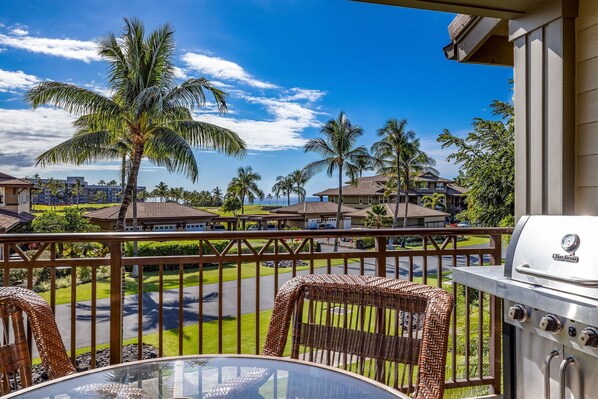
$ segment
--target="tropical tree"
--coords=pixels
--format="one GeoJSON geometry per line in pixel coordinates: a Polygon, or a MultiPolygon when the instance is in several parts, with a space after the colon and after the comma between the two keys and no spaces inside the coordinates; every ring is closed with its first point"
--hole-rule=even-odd
{"type": "Polygon", "coordinates": [[[446,210],[446,195],[442,193],[433,193],[432,197],[427,195],[422,197],[422,206],[427,207],[433,209],[437,209],[446,210]]]}
{"type": "Polygon", "coordinates": [[[357,168],[358,172],[358,177],[361,178],[363,174],[364,171],[373,170],[374,168],[374,162],[372,157],[368,155],[364,156],[358,157],[355,164],[357,168]]]}
{"type": "Polygon", "coordinates": [[[258,188],[257,182],[261,180],[261,175],[254,172],[250,166],[244,167],[246,168],[241,167],[237,169],[237,176],[233,178],[228,187],[228,191],[236,195],[241,202],[241,213],[244,214],[244,209],[245,197],[252,205],[256,198],[263,199],[264,195],[263,191],[258,188]]]}
{"type": "Polygon", "coordinates": [[[437,175],[438,171],[433,168],[435,164],[435,160],[428,156],[424,151],[420,149],[420,143],[419,139],[415,139],[407,143],[400,155],[400,160],[399,164],[400,168],[398,173],[400,185],[405,194],[405,208],[403,218],[403,228],[406,228],[409,202],[408,193],[413,187],[413,178],[425,173],[431,173],[437,175]]]}
{"type": "Polygon", "coordinates": [[[96,201],[98,203],[103,203],[106,201],[107,195],[105,191],[100,190],[95,193],[96,201]]]}
{"type": "Polygon", "coordinates": [[[371,210],[368,210],[364,219],[364,225],[367,227],[375,226],[379,229],[385,226],[389,226],[392,224],[393,218],[387,215],[387,211],[385,206],[376,204],[372,206],[371,210]]]}
{"type": "Polygon", "coordinates": [[[468,208],[458,216],[485,226],[512,226],[514,222],[515,153],[514,140],[514,113],[513,104],[499,101],[493,101],[492,106],[493,114],[501,118],[489,120],[475,118],[473,125],[473,130],[465,138],[457,137],[446,130],[437,138],[443,149],[451,147],[455,151],[446,159],[459,165],[461,172],[458,179],[458,184],[468,188],[467,197],[468,208]]]}
{"type": "Polygon", "coordinates": [[[160,202],[164,202],[165,198],[167,197],[169,188],[168,185],[161,181],[155,186],[154,194],[158,197],[160,198],[160,202]]]}
{"type": "Polygon", "coordinates": [[[287,197],[287,206],[290,206],[290,195],[293,190],[294,184],[292,179],[288,176],[277,176],[275,185],[273,185],[272,190],[278,198],[282,195],[287,197]]]}
{"type": "MultiPolygon", "coordinates": [[[[358,126],[354,126],[347,117],[344,112],[340,112],[338,118],[329,120],[322,128],[321,133],[324,137],[320,137],[309,140],[305,146],[305,152],[315,152],[320,155],[322,159],[309,163],[305,168],[308,174],[312,176],[325,169],[328,176],[332,177],[335,171],[338,170],[338,175],[339,193],[337,211],[337,229],[341,229],[341,218],[343,175],[348,176],[351,181],[354,181],[358,172],[356,164],[358,158],[368,155],[367,149],[363,146],[357,146],[357,139],[363,134],[363,130],[358,126]]],[[[338,243],[335,239],[334,251],[338,251],[338,243]]]]}
{"type": "Polygon", "coordinates": [[[74,196],[76,200],[76,206],[78,207],[80,200],[80,196],[82,192],[83,194],[84,189],[81,185],[80,179],[76,179],[74,185],[71,187],[70,192],[71,196],[74,196]]]}
{"type": "Polygon", "coordinates": [[[224,200],[223,204],[220,209],[224,212],[232,212],[234,216],[236,216],[239,209],[242,209],[242,203],[239,198],[233,195],[228,197],[224,200]]]}
{"type": "Polygon", "coordinates": [[[108,184],[105,182],[106,181],[102,179],[98,181],[97,184],[99,186],[105,186],[108,184]]]}
{"type": "MultiPolygon", "coordinates": [[[[401,185],[397,183],[393,184],[397,179],[400,174],[401,166],[401,156],[405,148],[409,142],[415,139],[415,132],[407,129],[407,120],[389,119],[382,128],[377,130],[377,135],[381,137],[380,141],[374,143],[371,148],[373,155],[373,166],[377,168],[379,174],[382,174],[391,180],[389,185],[396,188],[395,197],[395,207],[392,228],[396,228],[398,224],[401,185]]],[[[405,201],[408,201],[407,193],[405,193],[405,201]]]]}
{"type": "Polygon", "coordinates": [[[112,32],[99,41],[99,55],[108,62],[109,88],[113,94],[109,97],[71,84],[55,82],[41,82],[26,93],[26,100],[35,108],[47,104],[62,108],[79,117],[75,123],[76,132],[72,138],[38,156],[37,163],[43,166],[58,162],[80,164],[102,160],[121,159],[124,152],[128,160],[127,182],[123,193],[121,206],[118,214],[117,229],[124,229],[125,215],[136,187],[141,162],[144,157],[172,172],[183,172],[195,182],[199,173],[192,148],[215,149],[229,155],[242,156],[245,151],[245,144],[235,132],[214,125],[193,120],[191,110],[205,104],[207,92],[211,93],[220,111],[226,111],[225,93],[217,89],[204,78],[191,78],[178,85],[174,85],[174,66],[172,62],[174,51],[174,30],[168,23],[146,36],[143,24],[137,19],[126,19],[122,36],[118,39],[112,32]]]}
{"type": "Polygon", "coordinates": [[[223,193],[221,189],[217,186],[211,191],[212,197],[212,202],[214,206],[221,206],[223,202],[223,193]]]}
{"type": "Polygon", "coordinates": [[[273,197],[274,196],[270,193],[266,195],[266,199],[268,199],[268,206],[272,205],[271,204],[271,201],[273,197]]]}
{"type": "Polygon", "coordinates": [[[44,184],[44,188],[50,192],[50,202],[54,210],[56,207],[56,203],[59,193],[63,192],[65,188],[65,184],[61,180],[57,180],[53,178],[49,178],[44,184]]]}
{"type": "MultiPolygon", "coordinates": [[[[111,186],[113,187],[118,186],[118,182],[117,181],[113,179],[114,180],[110,180],[107,184],[107,186],[111,186]]],[[[37,162],[40,163],[40,161],[37,162]]],[[[39,160],[39,157],[38,158],[39,160]]]]}
{"type": "Polygon", "coordinates": [[[297,169],[292,172],[288,176],[292,182],[294,186],[291,190],[298,195],[298,203],[305,201],[306,191],[304,186],[308,181],[310,177],[305,168],[301,169],[297,169]]]}

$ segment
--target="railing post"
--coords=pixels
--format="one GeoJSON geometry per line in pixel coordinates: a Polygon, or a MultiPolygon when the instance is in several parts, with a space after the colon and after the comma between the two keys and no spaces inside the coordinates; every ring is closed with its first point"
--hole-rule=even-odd
{"type": "Polygon", "coordinates": [[[489,246],[494,248],[490,257],[490,265],[501,265],[502,261],[502,235],[490,235],[489,240],[489,246]]]}
{"type": "Polygon", "coordinates": [[[122,250],[121,243],[117,241],[110,242],[110,334],[110,365],[122,363],[122,327],[123,319],[122,270],[122,250]]]}
{"type": "Polygon", "coordinates": [[[375,237],[376,260],[375,261],[375,275],[378,277],[386,277],[386,269],[387,247],[387,241],[386,237],[375,237]]]}
{"type": "MultiPolygon", "coordinates": [[[[493,383],[490,387],[490,393],[499,395],[502,391],[501,375],[502,365],[502,346],[502,299],[491,295],[490,300],[491,329],[490,334],[490,343],[489,374],[494,378],[493,383]]],[[[502,264],[502,235],[490,235],[489,245],[494,247],[490,260],[490,265],[498,265],[502,264]]]]}

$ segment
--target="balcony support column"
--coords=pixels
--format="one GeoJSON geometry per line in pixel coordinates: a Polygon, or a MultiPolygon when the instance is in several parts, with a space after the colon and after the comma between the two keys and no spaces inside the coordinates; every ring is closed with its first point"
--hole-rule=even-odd
{"type": "Polygon", "coordinates": [[[123,291],[122,276],[123,272],[122,267],[122,247],[120,242],[115,241],[110,243],[110,333],[110,365],[122,363],[123,324],[123,291]]]}

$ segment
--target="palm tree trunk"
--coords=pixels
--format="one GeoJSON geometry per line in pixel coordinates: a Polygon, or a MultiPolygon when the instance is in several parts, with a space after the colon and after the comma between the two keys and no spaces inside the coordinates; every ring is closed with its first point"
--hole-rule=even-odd
{"type": "Polygon", "coordinates": [[[287,192],[287,205],[290,206],[290,192],[287,192]]]}
{"type": "MultiPolygon", "coordinates": [[[[133,192],[133,199],[132,197],[133,202],[132,206],[133,220],[133,230],[136,234],[137,230],[137,186],[135,185],[133,192]]],[[[131,277],[137,278],[139,275],[139,265],[135,264],[132,269],[131,277]]],[[[134,240],[133,245],[133,256],[137,258],[138,252],[138,242],[134,240]]]]}
{"type": "Polygon", "coordinates": [[[144,144],[136,144],[134,148],[134,152],[129,173],[120,208],[117,221],[116,228],[117,231],[124,231],[126,213],[130,204],[131,204],[132,198],[133,188],[137,186],[137,179],[144,150],[144,144]]]}
{"type": "MultiPolygon", "coordinates": [[[[339,165],[339,194],[337,208],[337,216],[336,214],[337,220],[337,230],[341,228],[341,219],[342,197],[342,165],[339,165]]],[[[338,241],[336,237],[334,237],[334,246],[333,250],[334,252],[338,252],[338,241]]]]}
{"type": "MultiPolygon", "coordinates": [[[[407,183],[404,188],[405,188],[405,210],[403,220],[403,229],[406,229],[407,225],[408,206],[409,200],[408,195],[409,187],[409,183],[407,183]]],[[[401,243],[401,247],[405,249],[406,239],[406,238],[403,234],[403,238],[401,243]]]]}
{"type": "Polygon", "coordinates": [[[245,195],[241,195],[242,215],[244,215],[244,201],[245,195]]]}
{"type": "Polygon", "coordinates": [[[397,227],[398,223],[398,217],[400,198],[400,183],[398,180],[397,185],[397,191],[396,195],[395,208],[393,218],[393,222],[392,227],[393,229],[397,227]]]}

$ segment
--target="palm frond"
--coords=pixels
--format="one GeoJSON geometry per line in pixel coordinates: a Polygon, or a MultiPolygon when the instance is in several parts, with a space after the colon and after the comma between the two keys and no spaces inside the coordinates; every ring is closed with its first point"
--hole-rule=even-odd
{"type": "Polygon", "coordinates": [[[234,156],[241,157],[245,155],[246,145],[244,141],[234,132],[228,129],[204,122],[196,121],[179,121],[172,124],[171,128],[179,133],[184,139],[188,141],[191,146],[201,149],[213,149],[226,154],[234,156]]]}
{"type": "Polygon", "coordinates": [[[43,82],[30,89],[25,95],[25,100],[32,105],[34,109],[43,105],[52,105],[79,116],[87,114],[96,114],[108,119],[122,118],[122,109],[112,100],[94,91],[82,88],[75,85],[57,82],[43,82]]]}

